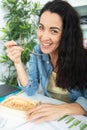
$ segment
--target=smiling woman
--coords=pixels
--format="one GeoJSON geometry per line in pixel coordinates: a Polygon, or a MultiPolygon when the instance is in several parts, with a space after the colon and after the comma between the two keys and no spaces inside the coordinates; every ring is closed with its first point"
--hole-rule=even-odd
{"type": "Polygon", "coordinates": [[[61,117],[66,115],[79,114],[86,115],[87,113],[87,67],[86,52],[83,46],[83,39],[82,32],[80,26],[79,15],[71,5],[65,1],[59,0],[52,0],[54,1],[50,1],[46,4],[44,6],[41,10],[39,15],[39,19],[37,31],[37,36],[39,43],[39,44],[35,46],[33,50],[34,54],[43,54],[41,55],[31,55],[29,62],[29,71],[28,75],[27,75],[25,70],[21,59],[21,52],[23,51],[21,46],[15,46],[15,42],[13,41],[9,41],[5,43],[6,51],[9,57],[13,62],[17,72],[18,77],[19,85],[28,95],[34,95],[38,89],[40,84],[41,84],[43,91],[44,95],[59,99],[63,101],[66,101],[66,103],[58,105],[51,104],[47,103],[47,104],[42,103],[31,110],[28,111],[28,117],[30,121],[42,122],[45,121],[55,120],[61,117]]]}

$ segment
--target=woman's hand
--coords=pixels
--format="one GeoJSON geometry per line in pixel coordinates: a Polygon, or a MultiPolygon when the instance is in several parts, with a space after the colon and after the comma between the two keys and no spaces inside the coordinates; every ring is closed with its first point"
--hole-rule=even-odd
{"type": "Polygon", "coordinates": [[[27,114],[28,119],[30,122],[35,121],[33,122],[40,123],[46,121],[58,120],[60,118],[66,115],[70,115],[79,114],[83,115],[87,113],[86,112],[78,103],[66,103],[57,105],[53,104],[49,104],[41,103],[42,104],[38,105],[34,108],[28,111],[27,114]]]}
{"type": "Polygon", "coordinates": [[[24,49],[20,46],[17,46],[17,43],[14,41],[9,41],[4,44],[7,49],[6,51],[8,56],[14,63],[17,73],[17,75],[21,85],[24,86],[26,86],[28,83],[28,77],[23,65],[21,59],[21,54],[24,49]]]}
{"type": "Polygon", "coordinates": [[[14,63],[15,64],[17,64],[21,62],[21,53],[24,49],[20,46],[17,46],[17,43],[14,41],[9,41],[4,44],[7,49],[6,52],[8,56],[14,63]]]}
{"type": "Polygon", "coordinates": [[[65,106],[63,104],[59,105],[49,104],[41,103],[41,104],[36,106],[36,107],[31,110],[30,109],[27,113],[27,116],[29,121],[35,121],[36,123],[40,123],[46,121],[57,120],[63,116],[65,115],[65,110],[66,112],[65,106]]]}

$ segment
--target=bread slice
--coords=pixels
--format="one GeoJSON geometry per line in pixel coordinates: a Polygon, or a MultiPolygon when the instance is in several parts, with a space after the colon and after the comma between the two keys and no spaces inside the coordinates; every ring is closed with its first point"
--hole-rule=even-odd
{"type": "Polygon", "coordinates": [[[6,107],[18,110],[24,111],[28,111],[30,109],[34,108],[36,105],[38,103],[29,99],[24,98],[17,96],[13,96],[8,98],[2,102],[1,101],[1,105],[6,106],[6,107]]]}

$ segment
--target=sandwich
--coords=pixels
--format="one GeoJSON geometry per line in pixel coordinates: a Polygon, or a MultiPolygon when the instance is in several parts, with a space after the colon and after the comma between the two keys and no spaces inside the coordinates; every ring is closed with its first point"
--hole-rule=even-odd
{"type": "Polygon", "coordinates": [[[1,105],[6,107],[14,109],[23,111],[27,111],[35,107],[37,103],[36,101],[33,101],[29,99],[17,96],[12,96],[8,98],[2,102],[1,101],[1,105]]]}

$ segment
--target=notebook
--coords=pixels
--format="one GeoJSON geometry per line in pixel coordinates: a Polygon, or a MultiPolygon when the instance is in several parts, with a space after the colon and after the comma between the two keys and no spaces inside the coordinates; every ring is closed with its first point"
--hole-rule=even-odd
{"type": "Polygon", "coordinates": [[[0,85],[0,98],[8,95],[12,93],[14,93],[18,91],[21,91],[21,89],[17,87],[15,87],[11,85],[3,84],[4,85],[0,85]]]}

